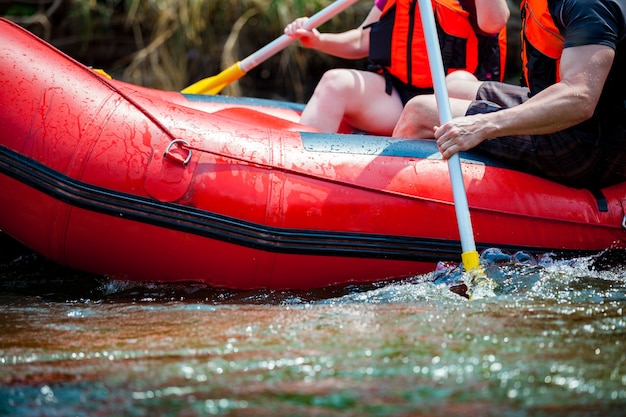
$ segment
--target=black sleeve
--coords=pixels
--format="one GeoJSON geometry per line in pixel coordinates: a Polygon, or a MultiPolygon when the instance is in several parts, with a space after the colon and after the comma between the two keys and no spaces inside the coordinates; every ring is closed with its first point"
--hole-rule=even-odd
{"type": "Polygon", "coordinates": [[[620,39],[624,37],[626,12],[626,0],[565,0],[560,2],[560,7],[555,10],[556,21],[565,37],[565,48],[570,47],[596,44],[608,46],[615,50],[620,39]]]}

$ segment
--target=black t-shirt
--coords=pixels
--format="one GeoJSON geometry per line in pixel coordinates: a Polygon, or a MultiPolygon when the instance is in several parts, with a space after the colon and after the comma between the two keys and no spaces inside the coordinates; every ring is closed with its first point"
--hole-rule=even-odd
{"type": "Polygon", "coordinates": [[[548,0],[550,11],[558,28],[565,37],[565,48],[595,44],[608,46],[615,50],[615,56],[613,65],[609,74],[593,119],[579,126],[588,132],[592,138],[614,141],[626,140],[624,133],[626,125],[626,0],[548,0]]]}
{"type": "Polygon", "coordinates": [[[624,40],[625,32],[626,0],[549,0],[549,7],[557,25],[565,37],[565,48],[593,44],[602,44],[616,49],[619,42],[624,40]]]}

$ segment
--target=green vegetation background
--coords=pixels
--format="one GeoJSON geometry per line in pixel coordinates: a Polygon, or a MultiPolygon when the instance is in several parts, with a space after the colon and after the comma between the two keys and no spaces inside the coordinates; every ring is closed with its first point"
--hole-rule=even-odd
{"type": "MultiPolygon", "coordinates": [[[[281,35],[285,25],[300,16],[310,16],[334,0],[26,0],[16,1],[0,0],[0,15],[16,22],[84,64],[103,69],[117,79],[148,87],[178,91],[196,81],[219,73],[233,63],[244,58],[281,35]]],[[[347,61],[306,49],[296,42],[253,70],[221,92],[230,95],[270,98],[306,102],[323,72],[332,67],[365,67],[365,61],[347,61]]],[[[362,0],[321,27],[322,31],[337,32],[356,27],[361,23],[373,4],[372,0],[362,0]]],[[[519,72],[518,31],[519,0],[508,0],[513,14],[509,27],[508,80],[517,82],[519,72]]]]}

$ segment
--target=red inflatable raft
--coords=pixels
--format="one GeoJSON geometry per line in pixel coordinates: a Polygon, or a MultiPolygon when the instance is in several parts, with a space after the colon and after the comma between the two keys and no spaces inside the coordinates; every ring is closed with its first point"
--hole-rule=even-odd
{"type": "MultiPolygon", "coordinates": [[[[460,261],[461,249],[446,161],[442,161],[433,142],[351,134],[319,134],[296,122],[301,105],[281,102],[157,91],[107,79],[84,66],[7,20],[0,22],[0,229],[45,257],[72,268],[122,279],[160,281],[199,280],[211,285],[236,289],[306,289],[332,285],[398,279],[432,271],[438,261],[460,261]]],[[[476,153],[462,154],[462,168],[478,251],[492,246],[509,251],[574,254],[596,252],[620,243],[626,236],[624,227],[626,183],[593,192],[570,188],[504,167],[476,153]]]]}

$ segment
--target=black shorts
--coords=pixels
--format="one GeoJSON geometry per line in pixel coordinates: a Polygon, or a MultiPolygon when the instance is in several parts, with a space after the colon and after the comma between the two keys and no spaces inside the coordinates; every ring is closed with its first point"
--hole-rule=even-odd
{"type": "MultiPolygon", "coordinates": [[[[581,138],[573,128],[554,133],[541,135],[525,135],[501,137],[483,142],[476,148],[505,162],[518,169],[574,187],[595,189],[626,180],[626,148],[605,147],[581,138]]],[[[471,103],[466,115],[494,112],[521,104],[528,99],[528,89],[496,82],[484,82],[479,89],[476,100],[471,103]]]]}
{"type": "Polygon", "coordinates": [[[394,76],[390,76],[392,80],[393,86],[399,94],[404,107],[408,101],[414,97],[418,95],[429,94],[434,94],[434,88],[421,88],[410,85],[403,82],[394,76]]]}
{"type": "Polygon", "coordinates": [[[403,106],[405,106],[409,100],[418,95],[429,94],[434,94],[434,87],[426,88],[421,88],[405,83],[398,78],[387,71],[382,69],[378,66],[370,65],[367,70],[377,73],[383,77],[385,81],[385,90],[386,94],[391,95],[394,88],[397,91],[400,97],[403,106]]]}

